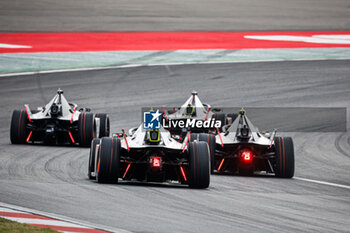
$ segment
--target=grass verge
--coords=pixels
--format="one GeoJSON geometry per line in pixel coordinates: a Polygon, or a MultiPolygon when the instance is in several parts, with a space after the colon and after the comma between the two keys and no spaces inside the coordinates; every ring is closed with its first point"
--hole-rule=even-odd
{"type": "Polygon", "coordinates": [[[26,224],[16,222],[12,221],[2,218],[0,218],[0,233],[30,233],[55,233],[59,232],[48,228],[44,228],[33,226],[26,224]]]}

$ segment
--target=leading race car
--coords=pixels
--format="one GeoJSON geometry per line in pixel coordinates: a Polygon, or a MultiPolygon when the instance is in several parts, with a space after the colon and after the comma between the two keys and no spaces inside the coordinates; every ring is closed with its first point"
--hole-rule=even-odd
{"type": "Polygon", "coordinates": [[[193,120],[193,119],[204,122],[208,121],[212,123],[209,127],[186,127],[186,129],[179,127],[167,127],[166,129],[176,138],[181,142],[189,130],[192,134],[189,141],[194,141],[194,140],[207,142],[209,146],[210,151],[211,169],[211,173],[213,173],[215,164],[215,160],[214,156],[215,152],[215,136],[217,132],[221,132],[225,130],[228,126],[233,121],[237,118],[238,114],[235,113],[231,114],[227,114],[223,112],[220,108],[213,108],[208,104],[202,103],[198,96],[198,92],[193,91],[191,95],[181,107],[166,110],[163,106],[163,117],[166,121],[166,122],[186,120],[193,120]],[[214,121],[220,121],[220,127],[216,128],[214,121]]]}
{"type": "Polygon", "coordinates": [[[96,179],[100,183],[118,183],[119,179],[130,181],[157,182],[173,181],[189,185],[189,187],[202,189],[208,187],[210,182],[210,170],[209,149],[206,142],[189,142],[190,136],[190,132],[182,144],[171,137],[171,134],[167,131],[162,129],[144,130],[142,124],[137,128],[131,130],[131,134],[128,137],[123,129],[123,133],[113,137],[104,137],[101,139],[94,139],[91,144],[88,175],[90,179],[96,179]]]}
{"type": "MultiPolygon", "coordinates": [[[[239,115],[226,132],[222,133],[219,132],[216,138],[216,149],[214,167],[215,171],[219,173],[238,173],[242,175],[250,175],[255,172],[264,171],[267,173],[274,173],[276,177],[288,178],[292,178],[294,174],[294,149],[292,137],[276,137],[276,130],[271,133],[267,133],[259,132],[258,130],[247,117],[246,112],[242,109],[239,113],[239,115]]],[[[195,137],[199,137],[202,135],[192,135],[195,137]]]]}
{"type": "MultiPolygon", "coordinates": [[[[208,104],[202,103],[198,96],[198,92],[194,91],[193,90],[191,95],[185,102],[181,107],[175,108],[165,109],[163,106],[163,116],[166,121],[172,121],[177,120],[175,121],[183,120],[194,119],[202,121],[215,121],[213,120],[219,121],[221,125],[219,128],[220,131],[222,131],[224,126],[233,121],[237,116],[237,114],[226,114],[222,112],[220,108],[213,108],[208,104]]],[[[191,127],[191,132],[202,133],[210,133],[208,132],[214,133],[216,132],[213,126],[216,124],[211,124],[210,123],[211,127],[203,127],[201,128],[191,127]]],[[[182,134],[181,128],[177,127],[170,127],[172,126],[166,128],[173,134],[178,135],[182,134]]]]}
{"type": "Polygon", "coordinates": [[[80,108],[79,110],[77,105],[73,103],[69,103],[64,96],[62,90],[58,89],[57,93],[51,101],[46,106],[37,108],[36,110],[31,110],[27,104],[24,105],[25,110],[13,110],[10,133],[10,137],[12,144],[20,144],[42,142],[49,144],[78,144],[81,146],[89,146],[94,137],[98,137],[109,136],[109,116],[106,114],[96,114],[90,113],[90,109],[86,108],[80,108]]]}

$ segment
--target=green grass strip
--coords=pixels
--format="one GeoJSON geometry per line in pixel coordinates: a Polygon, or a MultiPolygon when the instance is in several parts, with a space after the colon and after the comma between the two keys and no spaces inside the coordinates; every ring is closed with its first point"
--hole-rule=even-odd
{"type": "Polygon", "coordinates": [[[16,222],[12,221],[2,218],[0,218],[0,233],[44,233],[55,233],[59,232],[48,228],[44,228],[33,226],[26,224],[16,222]]]}

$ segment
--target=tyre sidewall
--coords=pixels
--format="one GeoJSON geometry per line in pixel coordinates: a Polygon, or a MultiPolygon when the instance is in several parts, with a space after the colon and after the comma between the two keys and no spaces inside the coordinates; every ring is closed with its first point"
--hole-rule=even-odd
{"type": "Polygon", "coordinates": [[[107,137],[103,137],[100,143],[99,156],[98,161],[99,159],[99,169],[96,173],[96,177],[99,183],[116,183],[118,182],[119,172],[120,156],[121,148],[120,139],[111,138],[107,137]]]}
{"type": "Polygon", "coordinates": [[[206,188],[209,186],[210,180],[210,168],[209,147],[207,143],[205,142],[190,142],[188,146],[189,158],[189,184],[191,188],[206,188]]]}
{"type": "Polygon", "coordinates": [[[83,112],[85,113],[81,113],[79,117],[78,124],[79,131],[78,136],[80,146],[82,146],[87,147],[91,145],[91,142],[94,137],[95,137],[96,127],[94,115],[91,113],[87,113],[83,112]]]}
{"type": "Polygon", "coordinates": [[[28,117],[25,110],[14,110],[12,115],[11,124],[10,135],[11,143],[14,144],[25,144],[28,132],[26,126],[28,122],[28,117]]]}
{"type": "Polygon", "coordinates": [[[95,161],[96,147],[99,143],[100,145],[100,139],[96,139],[95,137],[91,143],[90,153],[89,160],[88,175],[90,179],[96,178],[94,177],[96,176],[92,176],[91,173],[92,172],[96,172],[95,169],[95,161]]]}
{"type": "Polygon", "coordinates": [[[275,174],[277,177],[286,178],[292,178],[294,175],[295,164],[294,157],[294,148],[292,138],[288,137],[277,137],[273,140],[275,140],[275,147],[276,159],[275,170],[275,174]]]}

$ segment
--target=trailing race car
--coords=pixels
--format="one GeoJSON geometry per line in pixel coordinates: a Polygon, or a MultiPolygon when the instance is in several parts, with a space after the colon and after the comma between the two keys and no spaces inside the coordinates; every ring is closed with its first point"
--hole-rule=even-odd
{"type": "Polygon", "coordinates": [[[77,105],[73,103],[69,103],[63,95],[63,91],[58,89],[57,93],[51,101],[46,106],[37,108],[36,110],[31,110],[27,104],[24,105],[25,110],[13,110],[10,133],[10,137],[12,144],[24,144],[30,142],[43,142],[47,144],[74,144],[79,143],[80,146],[89,146],[94,137],[98,137],[109,136],[109,116],[106,114],[96,114],[90,113],[90,109],[86,108],[80,108],[79,110],[77,105]]]}
{"type": "Polygon", "coordinates": [[[242,175],[250,175],[258,171],[264,171],[267,173],[274,173],[276,177],[288,178],[292,178],[294,174],[294,149],[292,137],[277,137],[275,129],[271,134],[267,133],[259,132],[257,128],[253,125],[246,115],[246,113],[243,109],[238,113],[240,114],[224,134],[219,132],[216,138],[216,148],[214,168],[218,173],[238,173],[242,175]]]}
{"type": "Polygon", "coordinates": [[[130,181],[157,182],[176,181],[182,184],[187,184],[192,188],[208,188],[210,181],[210,170],[209,149],[206,142],[189,142],[190,136],[190,132],[182,144],[171,137],[171,134],[167,131],[162,129],[144,130],[142,124],[137,128],[132,129],[128,137],[123,129],[123,133],[112,137],[104,137],[101,139],[94,139],[91,144],[88,175],[90,179],[96,179],[100,183],[118,183],[119,178],[130,181]]]}

